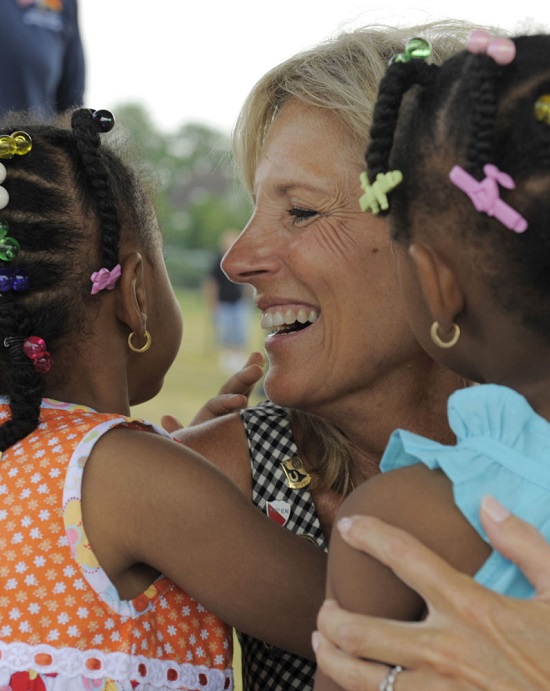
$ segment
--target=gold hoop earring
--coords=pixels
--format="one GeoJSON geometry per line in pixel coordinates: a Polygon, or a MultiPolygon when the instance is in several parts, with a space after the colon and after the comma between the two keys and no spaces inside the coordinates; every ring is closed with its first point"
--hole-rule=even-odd
{"type": "Polygon", "coordinates": [[[149,332],[146,330],[144,335],[146,340],[145,344],[140,348],[135,347],[132,342],[136,332],[131,332],[128,337],[128,346],[133,352],[140,353],[146,352],[151,346],[152,338],[149,332]]]}
{"type": "Polygon", "coordinates": [[[444,349],[448,349],[454,346],[458,341],[460,337],[460,329],[457,324],[453,323],[453,335],[449,341],[443,341],[438,334],[439,324],[436,320],[431,327],[430,333],[432,340],[437,347],[444,349]]]}

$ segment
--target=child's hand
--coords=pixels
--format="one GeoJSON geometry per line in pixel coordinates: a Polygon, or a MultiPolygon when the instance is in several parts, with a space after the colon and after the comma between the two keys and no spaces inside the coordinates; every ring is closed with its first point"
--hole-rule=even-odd
{"type": "MultiPolygon", "coordinates": [[[[249,357],[243,368],[229,378],[222,386],[217,395],[208,401],[193,418],[189,424],[191,426],[240,410],[248,405],[248,400],[256,383],[260,380],[263,374],[264,356],[259,352],[253,352],[249,357]]],[[[178,419],[170,415],[166,415],[161,418],[162,427],[169,433],[177,437],[177,431],[185,426],[178,419]]]]}

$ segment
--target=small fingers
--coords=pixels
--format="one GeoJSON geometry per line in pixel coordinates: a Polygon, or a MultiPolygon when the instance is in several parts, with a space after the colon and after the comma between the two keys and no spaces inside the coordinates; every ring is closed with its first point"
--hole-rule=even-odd
{"type": "Polygon", "coordinates": [[[178,419],[173,416],[169,415],[165,415],[161,417],[161,425],[166,432],[172,434],[183,428],[184,426],[178,419]]]}
{"type": "Polygon", "coordinates": [[[263,368],[265,361],[264,356],[258,352],[252,352],[244,366],[227,380],[221,387],[219,391],[219,395],[228,394],[241,394],[249,396],[255,384],[260,380],[263,375],[263,368]]]}
{"type": "Polygon", "coordinates": [[[239,410],[247,406],[248,402],[248,397],[243,394],[234,394],[228,393],[226,394],[221,394],[209,400],[199,411],[190,422],[189,426],[193,426],[239,410]]]}

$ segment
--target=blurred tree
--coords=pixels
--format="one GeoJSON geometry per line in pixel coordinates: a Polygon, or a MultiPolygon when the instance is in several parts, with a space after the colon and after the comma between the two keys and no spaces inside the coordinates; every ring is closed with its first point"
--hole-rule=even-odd
{"type": "Polygon", "coordinates": [[[172,206],[176,213],[171,220],[172,227],[183,240],[186,247],[200,249],[215,249],[220,232],[229,226],[243,227],[250,214],[250,206],[243,191],[235,177],[230,152],[229,135],[200,123],[189,123],[182,126],[170,140],[171,154],[178,162],[171,179],[169,189],[169,196],[172,206]]]}
{"type": "Polygon", "coordinates": [[[159,131],[141,104],[126,104],[118,108],[116,112],[119,136],[127,140],[137,159],[145,166],[154,184],[156,207],[165,238],[168,270],[174,283],[191,287],[199,285],[204,272],[216,250],[219,235],[228,227],[243,227],[250,215],[251,207],[246,195],[234,172],[231,156],[229,135],[202,123],[185,123],[174,133],[164,133],[159,131]]]}

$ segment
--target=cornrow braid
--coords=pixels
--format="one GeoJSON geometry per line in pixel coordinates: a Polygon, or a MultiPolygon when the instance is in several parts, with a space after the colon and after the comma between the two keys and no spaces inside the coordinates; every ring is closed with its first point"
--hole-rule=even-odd
{"type": "Polygon", "coordinates": [[[17,292],[9,280],[0,281],[0,393],[8,399],[10,416],[0,422],[0,451],[4,451],[33,431],[39,423],[42,397],[63,384],[67,375],[66,363],[72,347],[70,336],[80,337],[85,331],[86,321],[100,305],[91,292],[90,276],[98,267],[102,241],[107,248],[108,262],[116,262],[120,232],[136,233],[145,247],[157,242],[152,205],[140,178],[109,145],[98,147],[99,132],[106,129],[95,122],[89,111],[78,111],[74,116],[74,129],[68,128],[64,117],[49,124],[34,122],[27,114],[11,113],[0,122],[0,132],[26,131],[33,142],[29,154],[5,161],[6,178],[2,185],[8,194],[8,205],[0,210],[0,217],[9,229],[9,237],[17,241],[20,252],[5,266],[1,260],[2,278],[23,274],[29,278],[26,288],[17,292]],[[45,376],[37,370],[22,345],[32,336],[43,339],[53,360],[53,368],[45,376]]]}
{"type": "Polygon", "coordinates": [[[120,235],[120,222],[116,206],[110,186],[106,169],[100,154],[100,126],[94,116],[94,111],[87,109],[79,109],[72,114],[71,123],[75,136],[77,148],[83,164],[82,173],[86,178],[93,191],[99,214],[101,225],[101,237],[102,265],[108,269],[113,269],[118,262],[120,235]]]}
{"type": "MultiPolygon", "coordinates": [[[[387,143],[373,141],[372,148],[385,146],[380,160],[368,157],[374,164],[401,171],[403,182],[392,191],[389,219],[389,230],[394,241],[408,243],[417,237],[445,235],[445,242],[453,242],[464,255],[464,265],[470,267],[499,308],[514,315],[526,326],[544,339],[550,339],[550,169],[550,35],[516,36],[508,40],[508,49],[516,55],[508,62],[496,62],[491,53],[460,51],[442,63],[431,86],[411,93],[403,104],[394,133],[391,154],[387,160],[387,143]],[[475,180],[469,194],[451,176],[457,168],[475,180]],[[483,194],[492,185],[494,197],[473,203],[474,193],[483,194]],[[492,204],[487,210],[477,208],[483,203],[492,204]],[[523,230],[514,224],[523,221],[523,230]]],[[[377,122],[390,117],[382,108],[376,111],[377,122]]],[[[407,65],[395,65],[390,71],[404,70],[407,65]]]]}
{"type": "Polygon", "coordinates": [[[369,180],[373,183],[379,173],[386,173],[389,169],[389,161],[402,100],[408,90],[417,85],[425,85],[429,83],[438,69],[436,65],[428,64],[423,60],[414,59],[408,62],[396,62],[390,65],[380,84],[378,97],[373,114],[373,123],[371,128],[370,143],[366,153],[366,161],[369,180]]]}
{"type": "Polygon", "coordinates": [[[44,385],[43,378],[34,368],[32,362],[25,354],[23,350],[23,339],[32,332],[32,321],[27,310],[20,304],[9,304],[10,300],[3,298],[0,314],[0,331],[3,348],[7,361],[3,374],[10,397],[11,418],[0,427],[0,452],[4,451],[12,445],[32,432],[38,425],[44,385]]]}
{"type": "Polygon", "coordinates": [[[3,184],[9,196],[9,202],[1,213],[2,220],[9,228],[9,233],[19,242],[19,253],[9,265],[9,269],[28,275],[28,286],[21,292],[11,290],[0,295],[0,356],[2,392],[8,395],[11,415],[0,427],[0,448],[2,452],[34,430],[39,422],[41,403],[44,391],[44,375],[35,369],[33,361],[24,353],[23,344],[29,336],[38,336],[50,344],[60,337],[71,324],[69,305],[75,296],[69,298],[70,290],[64,287],[67,278],[73,276],[71,260],[79,245],[80,227],[71,212],[71,195],[66,177],[61,174],[57,148],[69,150],[72,137],[66,132],[54,130],[57,147],[48,146],[40,135],[51,135],[52,129],[42,126],[29,154],[6,161],[7,176],[3,184]]]}
{"type": "Polygon", "coordinates": [[[495,140],[496,101],[495,86],[499,67],[492,58],[487,55],[471,55],[466,64],[464,74],[464,80],[469,84],[471,117],[471,126],[464,169],[471,173],[474,177],[483,178],[483,165],[491,162],[494,158],[495,140]]]}

